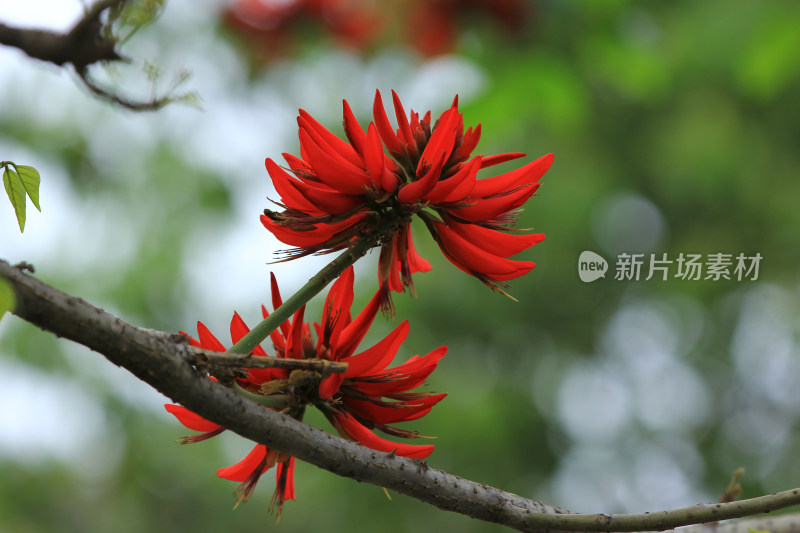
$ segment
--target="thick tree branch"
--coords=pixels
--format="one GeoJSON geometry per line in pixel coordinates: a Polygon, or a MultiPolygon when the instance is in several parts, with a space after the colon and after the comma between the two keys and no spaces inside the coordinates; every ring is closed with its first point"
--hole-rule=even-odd
{"type": "Polygon", "coordinates": [[[638,515],[580,515],[456,476],[430,467],[424,462],[375,451],[314,428],[249,401],[223,386],[201,376],[188,361],[194,361],[193,349],[182,336],[138,328],[80,299],[58,291],[0,260],[0,277],[9,281],[16,295],[15,315],[41,328],[79,343],[101,353],[113,363],[123,367],[164,394],[198,414],[243,436],[340,475],[391,489],[447,510],[525,531],[631,531],[664,530],[680,526],[748,516],[800,504],[800,488],[753,499],[717,504],[699,505],[676,510],[638,515]]]}

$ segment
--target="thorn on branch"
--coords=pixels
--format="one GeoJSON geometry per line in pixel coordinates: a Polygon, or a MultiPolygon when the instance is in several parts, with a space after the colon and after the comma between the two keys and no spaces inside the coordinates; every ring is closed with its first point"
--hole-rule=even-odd
{"type": "Polygon", "coordinates": [[[35,269],[33,265],[26,261],[22,261],[15,264],[14,267],[22,272],[31,274],[35,273],[35,269]]]}
{"type": "Polygon", "coordinates": [[[191,339],[189,336],[184,333],[169,333],[167,339],[168,341],[177,344],[189,344],[191,339]]]}

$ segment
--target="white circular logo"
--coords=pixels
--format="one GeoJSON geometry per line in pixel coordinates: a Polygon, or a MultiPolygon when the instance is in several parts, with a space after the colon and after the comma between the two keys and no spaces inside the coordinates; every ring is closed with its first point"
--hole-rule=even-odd
{"type": "Polygon", "coordinates": [[[600,278],[604,278],[608,268],[608,263],[604,258],[592,251],[583,251],[580,255],[578,261],[578,273],[581,280],[587,283],[592,282],[600,278]]]}

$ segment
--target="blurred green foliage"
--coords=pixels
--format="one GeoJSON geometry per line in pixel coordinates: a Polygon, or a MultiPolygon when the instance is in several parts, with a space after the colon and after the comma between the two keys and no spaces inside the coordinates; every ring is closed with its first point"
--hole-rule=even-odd
{"type": "MultiPolygon", "coordinates": [[[[799,485],[800,397],[795,389],[800,365],[797,297],[799,204],[800,68],[797,6],[788,0],[753,2],[583,2],[548,0],[534,3],[535,26],[513,39],[488,26],[470,27],[457,52],[481,69],[486,87],[461,105],[466,125],[482,124],[481,154],[525,150],[531,159],[553,151],[557,160],[522,216],[520,226],[546,233],[547,240],[522,255],[539,263],[532,273],[511,283],[516,303],[491,292],[447,263],[422,227],[415,227],[415,243],[435,269],[414,279],[419,298],[396,297],[397,317],[411,320],[411,333],[402,350],[403,358],[446,344],[451,348],[427,386],[450,396],[413,428],[438,437],[431,466],[577,511],[633,512],[718,498],[736,467],[745,466],[745,498],[799,485]],[[763,257],[758,281],[614,281],[613,258],[619,253],[760,253],[763,257]],[[612,263],[606,279],[585,285],[577,277],[577,257],[583,249],[597,251],[612,263]]],[[[173,442],[187,431],[152,404],[114,384],[123,377],[93,368],[108,363],[7,316],[0,331],[0,358],[84,387],[102,410],[101,436],[80,460],[47,456],[21,458],[0,447],[0,531],[29,532],[258,531],[496,531],[500,528],[444,512],[394,493],[389,502],[381,490],[301,464],[296,475],[298,502],[288,502],[277,526],[267,512],[273,475],[265,475],[250,502],[232,512],[234,483],[216,479],[214,471],[243,457],[249,446],[232,434],[186,447],[173,442]],[[93,450],[105,450],[111,457],[93,468],[93,450]]],[[[197,316],[186,271],[202,249],[222,249],[215,230],[236,218],[237,198],[266,194],[266,176],[260,160],[296,150],[292,139],[254,161],[228,163],[231,172],[256,171],[247,180],[191,160],[179,144],[157,140],[123,161],[97,156],[92,129],[75,130],[69,119],[35,122],[6,110],[0,113],[0,141],[24,147],[66,173],[65,187],[92,216],[85,223],[106,225],[114,244],[104,251],[87,242],[91,262],[62,256],[39,275],[55,286],[95,302],[146,328],[193,331],[194,320],[204,320],[223,340],[232,309],[217,309],[215,317],[197,316]]],[[[292,102],[292,84],[278,81],[265,92],[262,78],[248,76],[251,83],[230,97],[254,106],[276,97],[292,102]]],[[[274,67],[280,73],[293,72],[303,83],[318,84],[308,55],[274,67]]],[[[103,114],[87,102],[98,123],[142,120],[116,110],[103,114]]],[[[172,18],[167,30],[154,23],[141,31],[179,39],[172,18]]],[[[374,287],[373,271],[361,276],[361,304],[374,287]]],[[[292,130],[291,119],[277,113],[269,128],[292,130]]],[[[382,321],[373,327],[373,342],[393,326],[382,321]]],[[[251,288],[256,302],[268,300],[263,286],[251,288]]],[[[219,128],[219,135],[245,142],[234,130],[219,128]]],[[[24,407],[5,402],[1,418],[24,407]]],[[[198,111],[166,109],[177,117],[198,111]]],[[[217,287],[201,287],[212,300],[217,287]]],[[[324,418],[307,420],[327,429],[324,418]]],[[[219,125],[197,121],[210,132],[219,125]]],[[[257,211],[246,222],[258,226],[257,211]]],[[[330,129],[341,135],[336,118],[330,129]]]]}

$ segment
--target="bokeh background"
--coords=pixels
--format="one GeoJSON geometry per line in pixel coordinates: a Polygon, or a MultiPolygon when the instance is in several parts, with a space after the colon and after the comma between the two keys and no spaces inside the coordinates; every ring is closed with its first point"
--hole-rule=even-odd
{"type": "MultiPolygon", "coordinates": [[[[275,271],[285,294],[298,287],[329,257],[270,266],[280,245],[257,220],[275,194],[263,165],[264,158],[298,151],[295,117],[300,106],[341,135],[341,99],[345,97],[365,124],[375,89],[396,89],[407,108],[439,114],[458,92],[466,125],[482,124],[481,154],[524,150],[528,161],[551,151],[557,156],[536,197],[528,203],[520,225],[548,234],[545,241],[519,256],[539,264],[530,274],[512,282],[513,303],[449,265],[424,231],[417,232],[417,246],[435,269],[414,279],[419,297],[396,297],[398,316],[412,321],[402,358],[446,344],[451,348],[427,386],[450,396],[413,427],[437,438],[431,466],[580,512],[642,512],[718,499],[735,468],[745,466],[744,496],[754,496],[800,485],[800,337],[798,327],[800,191],[800,13],[792,0],[709,0],[704,2],[419,0],[365,1],[260,0],[237,6],[213,0],[168,0],[159,19],[136,34],[122,49],[132,64],[92,70],[97,79],[128,96],[148,98],[153,88],[147,74],[159,71],[155,92],[168,91],[184,69],[192,74],[183,87],[202,97],[200,108],[176,103],[156,113],[132,113],[92,98],[70,71],[32,61],[16,49],[0,48],[0,158],[34,166],[42,173],[41,214],[29,207],[26,231],[20,235],[9,203],[0,198],[0,258],[34,263],[38,277],[147,328],[191,331],[201,319],[223,340],[234,308],[253,324],[268,296],[268,272],[275,271]],[[620,253],[762,255],[758,280],[613,280],[614,257],[620,253]],[[577,256],[588,249],[612,262],[607,278],[584,284],[577,275],[577,256]]],[[[215,469],[237,462],[250,447],[232,433],[186,447],[174,441],[188,432],[162,409],[166,399],[94,353],[6,315],[0,322],[0,529],[9,533],[185,531],[500,531],[499,527],[471,520],[415,501],[299,463],[296,478],[298,502],[288,502],[278,525],[267,510],[275,481],[267,473],[249,503],[232,511],[235,483],[215,478],[215,469]]],[[[32,0],[0,3],[0,21],[65,30],[82,12],[78,0],[32,0]]],[[[374,253],[357,268],[358,306],[367,301],[376,282],[374,253]]],[[[374,342],[394,326],[379,319],[370,333],[374,342]]],[[[326,428],[323,417],[308,416],[307,422],[326,428]]],[[[316,299],[310,317],[321,313],[316,299]]]]}

